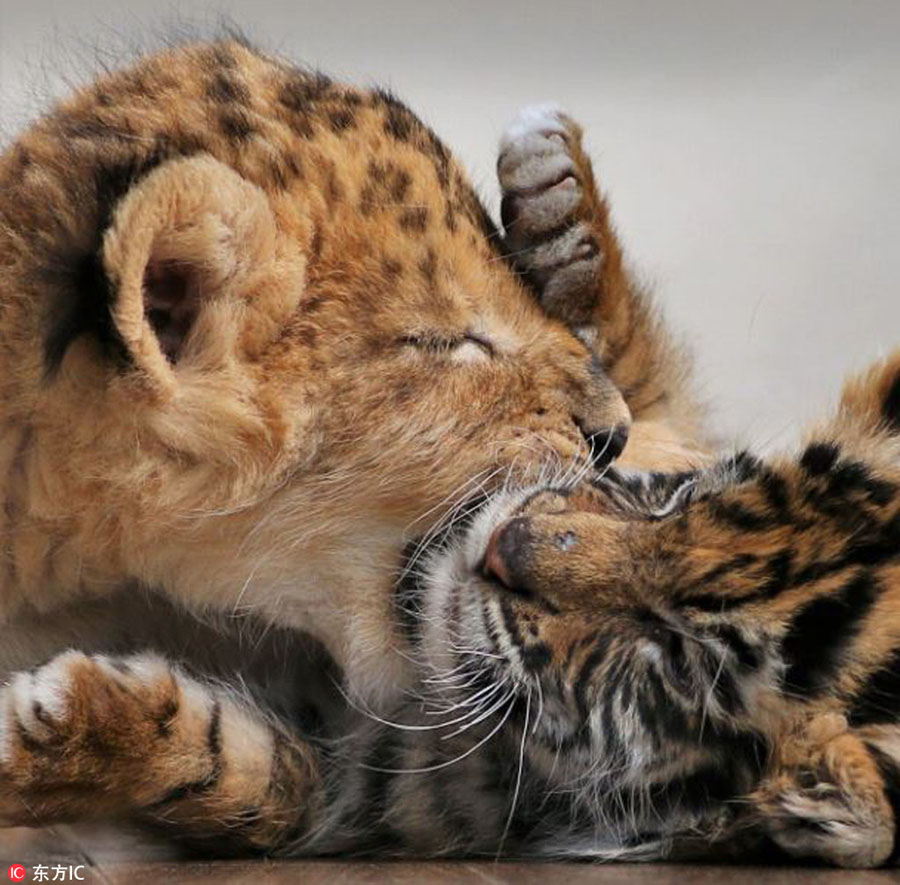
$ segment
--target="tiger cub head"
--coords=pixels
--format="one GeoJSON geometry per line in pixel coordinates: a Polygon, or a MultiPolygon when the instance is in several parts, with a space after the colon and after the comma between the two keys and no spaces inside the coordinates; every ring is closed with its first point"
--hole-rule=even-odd
{"type": "Polygon", "coordinates": [[[496,231],[453,158],[430,130],[389,93],[353,90],[231,42],[174,49],[100,78],[39,120],[0,156],[0,468],[9,568],[0,591],[0,612],[21,602],[48,607],[64,593],[95,593],[127,581],[165,589],[196,608],[243,609],[316,633],[340,662],[371,682],[401,659],[383,653],[394,641],[390,592],[407,538],[422,535],[460,500],[546,464],[590,459],[592,438],[629,425],[626,404],[587,348],[541,309],[506,261],[496,231]]]}
{"type": "Polygon", "coordinates": [[[425,686],[443,686],[452,696],[438,699],[445,709],[484,712],[484,697],[494,702],[492,725],[506,713],[534,771],[589,803],[616,795],[602,807],[650,807],[660,814],[654,826],[664,826],[667,811],[712,809],[752,788],[772,746],[813,712],[849,709],[848,718],[865,723],[866,705],[852,700],[900,646],[898,551],[900,547],[900,350],[847,384],[835,415],[809,433],[800,452],[760,459],[744,451],[697,472],[636,473],[614,467],[585,483],[547,482],[494,495],[468,528],[423,557],[418,579],[406,584],[401,605],[417,617],[411,619],[425,686]]]}

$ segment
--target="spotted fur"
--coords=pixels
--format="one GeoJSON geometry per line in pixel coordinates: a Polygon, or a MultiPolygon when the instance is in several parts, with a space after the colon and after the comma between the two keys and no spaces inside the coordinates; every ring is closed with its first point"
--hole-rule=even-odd
{"type": "Polygon", "coordinates": [[[171,49],[99,78],[25,130],[0,156],[0,467],[5,565],[0,578],[0,615],[6,623],[32,607],[50,611],[79,595],[103,594],[130,582],[161,589],[188,606],[230,612],[236,605],[316,635],[347,670],[355,691],[374,701],[404,679],[387,601],[405,541],[426,531],[475,486],[498,484],[509,471],[528,473],[552,462],[612,457],[593,444],[615,432],[620,449],[633,416],[609,375],[614,366],[545,314],[506,257],[501,238],[446,146],[404,104],[387,91],[354,89],[232,41],[171,49]]]}
{"type": "Polygon", "coordinates": [[[209,853],[576,856],[581,858],[746,857],[770,840],[789,853],[863,867],[896,860],[898,794],[896,576],[898,359],[850,386],[836,420],[814,435],[799,457],[764,462],[745,454],[696,473],[706,452],[675,352],[628,274],[573,121],[550,108],[526,112],[503,141],[499,166],[506,237],[502,245],[441,142],[390,94],[358,92],[231,43],[178,50],[102,80],[37,124],[3,155],[2,309],[6,506],[8,638],[34,628],[39,646],[7,642],[3,652],[16,668],[69,643],[117,623],[101,596],[116,589],[133,635],[117,653],[66,652],[13,676],[0,693],[0,814],[7,824],[128,815],[209,853]],[[135,606],[134,582],[156,585],[171,598],[215,609],[237,592],[265,617],[316,635],[344,670],[316,663],[273,703],[270,670],[238,691],[246,660],[205,668],[128,648],[162,605],[166,651],[185,616],[167,601],[135,606]],[[497,446],[524,423],[564,461],[575,451],[604,465],[628,421],[611,392],[620,386],[635,420],[621,462],[682,472],[630,474],[610,470],[599,479],[484,493],[409,555],[407,579],[391,592],[408,521],[439,521],[449,488],[520,460],[522,448],[497,446]],[[82,604],[60,591],[75,586],[101,600],[82,604]],[[360,520],[360,502],[372,500],[377,522],[360,520]],[[353,388],[346,406],[332,394],[353,388]]]}

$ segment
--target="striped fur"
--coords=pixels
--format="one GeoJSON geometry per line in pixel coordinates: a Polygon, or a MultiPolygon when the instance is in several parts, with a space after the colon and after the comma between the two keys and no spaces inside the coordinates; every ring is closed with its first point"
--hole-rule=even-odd
{"type": "Polygon", "coordinates": [[[546,754],[548,770],[563,782],[579,771],[590,772],[582,799],[604,822],[624,808],[630,838],[676,849],[687,829],[698,829],[712,844],[738,832],[769,838],[789,853],[851,866],[871,866],[896,860],[896,787],[900,753],[900,700],[896,670],[900,648],[900,449],[894,392],[900,377],[900,351],[848,385],[835,419],[814,431],[799,455],[763,460],[744,453],[696,474],[631,474],[613,470],[583,487],[539,487],[492,504],[462,541],[434,561],[425,609],[423,653],[435,668],[446,670],[483,661],[521,697],[541,703],[543,712],[525,746],[535,769],[546,754]],[[688,808],[698,816],[685,827],[688,808]]]}

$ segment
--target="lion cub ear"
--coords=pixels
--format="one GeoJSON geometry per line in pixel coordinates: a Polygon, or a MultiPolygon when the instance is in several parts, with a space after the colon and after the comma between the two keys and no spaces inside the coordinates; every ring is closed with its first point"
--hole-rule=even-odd
{"type": "Polygon", "coordinates": [[[277,334],[300,300],[304,279],[304,261],[299,248],[280,233],[269,199],[262,190],[210,156],[204,155],[165,162],[128,191],[116,208],[112,222],[103,239],[102,263],[114,295],[110,306],[112,321],[133,366],[165,385],[174,383],[180,368],[189,366],[210,368],[254,355],[277,334]]]}

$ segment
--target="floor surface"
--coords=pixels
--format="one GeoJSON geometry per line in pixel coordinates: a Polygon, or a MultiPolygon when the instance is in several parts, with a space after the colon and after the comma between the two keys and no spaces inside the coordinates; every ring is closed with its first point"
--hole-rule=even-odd
{"type": "Polygon", "coordinates": [[[702,866],[698,865],[603,865],[548,863],[401,862],[391,863],[316,861],[179,862],[165,859],[167,851],[163,845],[136,837],[127,838],[98,829],[59,827],[40,830],[11,830],[0,833],[0,868],[13,878],[13,865],[25,866],[25,882],[81,881],[109,885],[143,885],[147,883],[265,883],[271,885],[283,883],[367,885],[393,881],[402,885],[453,885],[470,882],[480,885],[547,885],[558,882],[567,885],[729,885],[852,885],[882,885],[900,881],[900,871],[861,872],[808,868],[702,866]]]}

